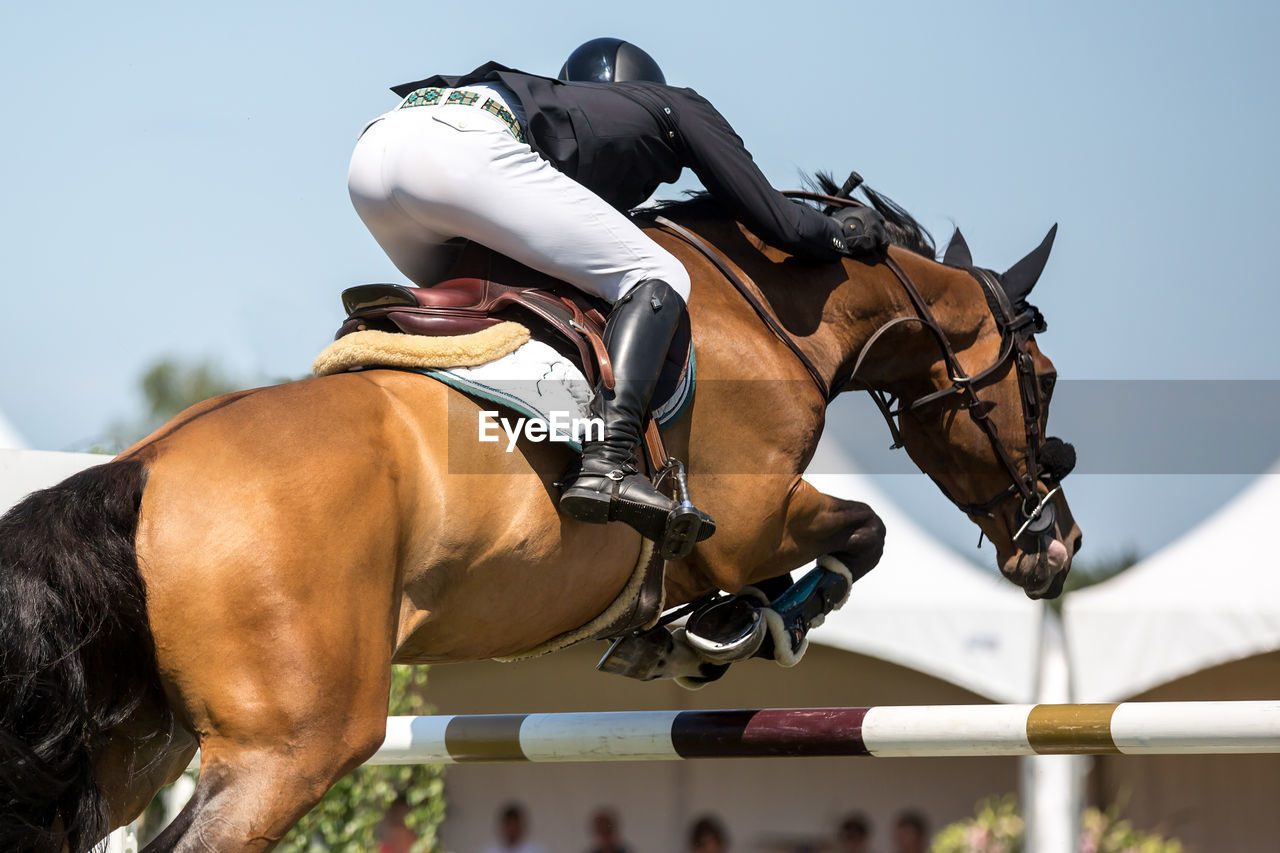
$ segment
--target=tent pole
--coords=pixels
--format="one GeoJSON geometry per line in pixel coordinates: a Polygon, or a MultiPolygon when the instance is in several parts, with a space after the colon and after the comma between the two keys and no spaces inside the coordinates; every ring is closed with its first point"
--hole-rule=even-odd
{"type": "MultiPolygon", "coordinates": [[[[1020,801],[1026,822],[1024,853],[1076,853],[1079,842],[1079,827],[1085,781],[1090,759],[1084,756],[1060,755],[1026,756],[1020,759],[1020,801]]],[[[1044,604],[1038,662],[1036,702],[1041,703],[1068,703],[1073,701],[1069,664],[1066,652],[1062,624],[1056,613],[1044,604]]]]}

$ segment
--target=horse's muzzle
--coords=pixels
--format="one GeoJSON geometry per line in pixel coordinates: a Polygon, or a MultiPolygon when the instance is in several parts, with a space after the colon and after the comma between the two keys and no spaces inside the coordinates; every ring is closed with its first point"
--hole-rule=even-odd
{"type": "Polygon", "coordinates": [[[1001,564],[1001,571],[1006,577],[1024,589],[1025,595],[1034,600],[1056,598],[1061,594],[1074,554],[1080,547],[1081,535],[1078,528],[1073,528],[1064,541],[1054,536],[1036,537],[1034,549],[1019,549],[1001,564]]]}

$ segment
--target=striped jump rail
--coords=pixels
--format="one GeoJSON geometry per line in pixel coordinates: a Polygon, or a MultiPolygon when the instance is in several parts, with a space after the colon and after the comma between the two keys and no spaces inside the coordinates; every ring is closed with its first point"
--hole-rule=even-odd
{"type": "Polygon", "coordinates": [[[388,717],[386,741],[368,764],[637,761],[701,758],[863,756],[890,757],[1001,756],[1068,754],[1179,754],[1280,753],[1280,704],[1279,700],[1051,705],[888,706],[853,708],[619,712],[403,717],[388,717]]]}

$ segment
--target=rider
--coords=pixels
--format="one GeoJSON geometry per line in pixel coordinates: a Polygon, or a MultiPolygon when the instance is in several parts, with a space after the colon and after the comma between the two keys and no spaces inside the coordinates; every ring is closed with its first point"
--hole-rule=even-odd
{"type": "MultiPolygon", "coordinates": [[[[559,507],[574,519],[594,523],[621,520],[662,544],[677,505],[637,472],[633,459],[644,415],[690,291],[690,277],[679,261],[644,234],[624,213],[690,167],[721,206],[768,243],[806,261],[823,262],[880,251],[886,241],[882,218],[868,207],[849,208],[832,217],[781,196],[769,184],[727,121],[693,89],[669,87],[657,63],[644,51],[620,39],[600,38],[584,43],[571,54],[556,79],[524,73],[491,62],[461,77],[435,76],[393,87],[403,102],[365,128],[353,154],[348,186],[358,214],[397,267],[419,286],[435,284],[449,256],[440,247],[455,236],[472,240],[612,303],[604,339],[616,379],[612,393],[597,386],[591,412],[604,421],[603,439],[585,444],[580,474],[562,493],[559,507]]],[[[685,552],[715,528],[708,517],[699,512],[682,534],[685,552]]]]}

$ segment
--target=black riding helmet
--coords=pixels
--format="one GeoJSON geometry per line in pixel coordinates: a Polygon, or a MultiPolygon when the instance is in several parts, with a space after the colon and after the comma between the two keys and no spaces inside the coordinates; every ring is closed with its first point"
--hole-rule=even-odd
{"type": "Polygon", "coordinates": [[[666,84],[665,77],[657,64],[649,54],[629,42],[617,38],[603,37],[585,42],[572,52],[560,70],[558,79],[569,82],[612,82],[643,81],[666,84]]]}

